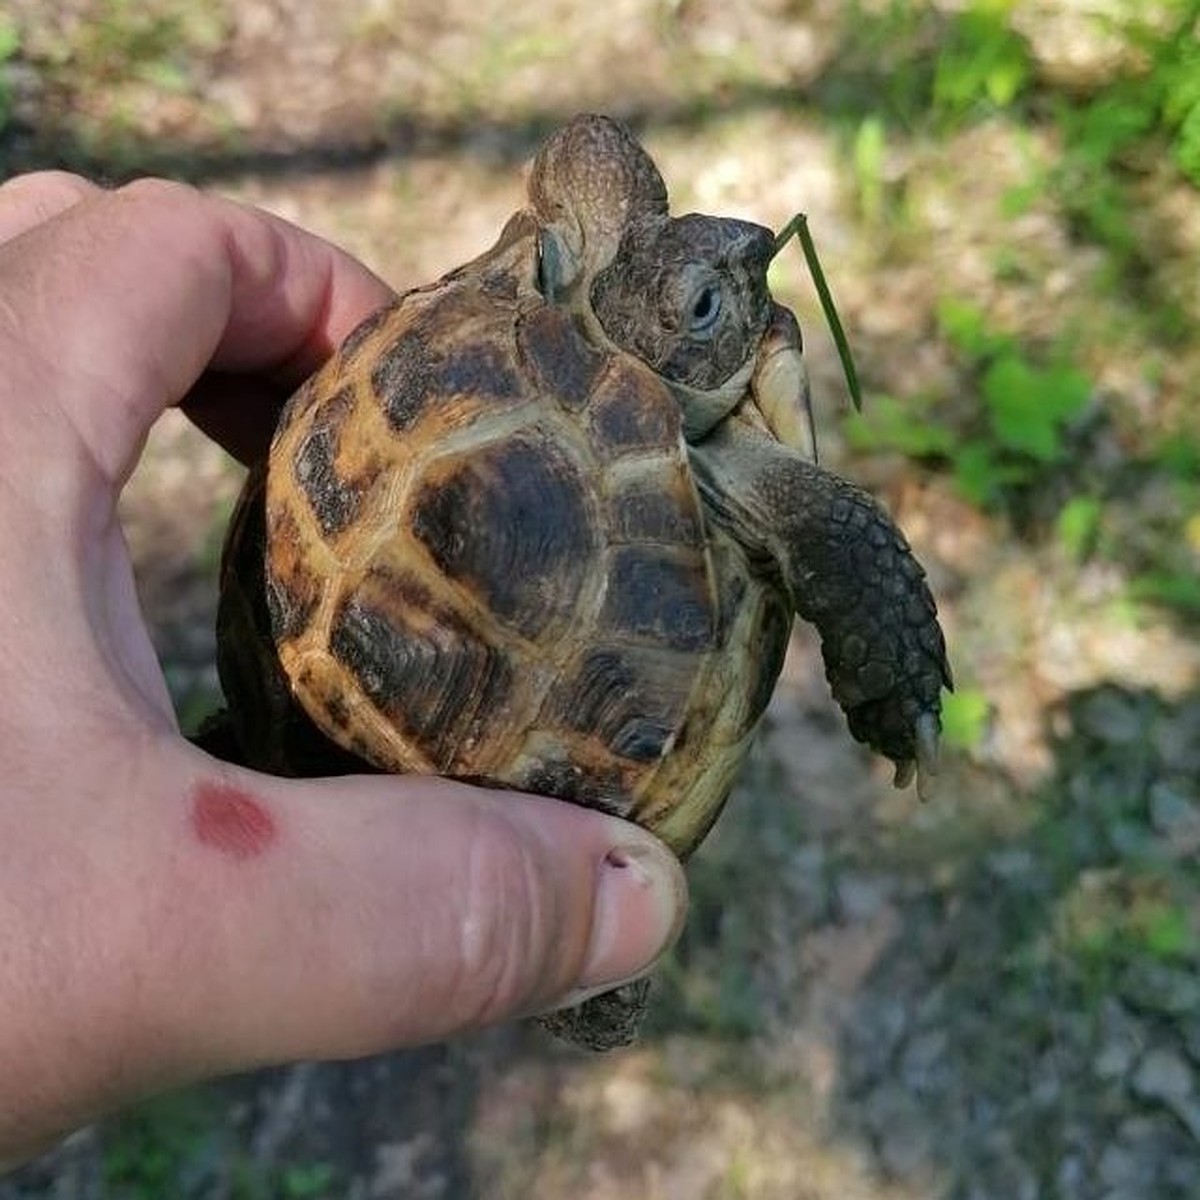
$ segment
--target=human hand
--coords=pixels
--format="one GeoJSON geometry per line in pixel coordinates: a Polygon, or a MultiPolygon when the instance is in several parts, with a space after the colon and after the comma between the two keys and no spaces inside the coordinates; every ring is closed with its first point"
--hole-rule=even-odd
{"type": "Polygon", "coordinates": [[[672,940],[686,896],[679,864],[652,836],[620,820],[556,802],[419,778],[273,779],[215,761],[181,738],[136,598],[115,504],[156,416],[177,402],[236,452],[262,446],[274,402],[313,370],[359,319],[390,295],[377,278],[326,244],[262,213],[160,181],[105,192],[75,177],[45,172],[0,186],[0,614],[0,1120],[0,1165],[30,1154],[58,1134],[150,1091],[258,1065],[304,1058],[348,1057],[430,1040],[534,1010],[641,972],[672,940]]]}

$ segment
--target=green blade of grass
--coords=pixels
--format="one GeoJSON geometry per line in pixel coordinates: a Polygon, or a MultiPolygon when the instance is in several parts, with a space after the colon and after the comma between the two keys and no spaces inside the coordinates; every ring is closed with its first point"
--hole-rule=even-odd
{"type": "Polygon", "coordinates": [[[794,235],[799,240],[824,313],[840,357],[850,394],[856,410],[862,411],[862,394],[850,347],[817,253],[815,245],[808,227],[806,214],[798,213],[785,226],[775,239],[773,254],[777,254],[794,235]]]}

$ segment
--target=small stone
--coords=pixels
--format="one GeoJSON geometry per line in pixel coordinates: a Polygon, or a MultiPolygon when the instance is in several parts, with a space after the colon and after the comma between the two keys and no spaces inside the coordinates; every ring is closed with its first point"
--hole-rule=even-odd
{"type": "Polygon", "coordinates": [[[1087,1167],[1082,1157],[1077,1154],[1069,1154],[1061,1160],[1056,1173],[1056,1181],[1060,1195],[1071,1200],[1081,1195],[1087,1180],[1087,1167]]]}
{"type": "Polygon", "coordinates": [[[1194,1141],[1200,1142],[1200,1102],[1193,1098],[1189,1097],[1172,1102],[1170,1106],[1172,1110],[1188,1131],[1194,1141]]]}
{"type": "Polygon", "coordinates": [[[1185,1019],[1182,1026],[1186,1052],[1193,1062],[1200,1065],[1200,1014],[1185,1019]]]}
{"type": "Polygon", "coordinates": [[[1182,855],[1194,853],[1200,846],[1200,806],[1189,794],[1182,782],[1159,780],[1151,786],[1149,794],[1149,811],[1150,823],[1155,832],[1167,841],[1172,854],[1182,855]]]}
{"type": "Polygon", "coordinates": [[[906,1082],[911,1086],[919,1090],[927,1081],[936,1068],[945,1058],[949,1040],[945,1030],[935,1029],[918,1034],[910,1040],[903,1053],[901,1065],[901,1072],[906,1082]]]}
{"type": "Polygon", "coordinates": [[[1153,734],[1153,742],[1167,770],[1177,773],[1185,779],[1200,777],[1200,702],[1194,702],[1157,721],[1153,734]]]}
{"type": "Polygon", "coordinates": [[[927,1127],[914,1121],[905,1121],[888,1130],[883,1137],[879,1150],[881,1160],[888,1172],[900,1178],[911,1177],[930,1161],[932,1148],[930,1132],[927,1127]]]}
{"type": "Polygon", "coordinates": [[[1127,858],[1137,857],[1144,853],[1152,839],[1143,823],[1126,820],[1114,820],[1107,831],[1108,840],[1113,849],[1120,857],[1127,858]]]}
{"type": "Polygon", "coordinates": [[[1180,1017],[1187,1017],[1200,1010],[1200,980],[1188,971],[1159,962],[1140,961],[1135,970],[1127,971],[1120,984],[1122,996],[1133,1008],[1180,1017]]]}
{"type": "Polygon", "coordinates": [[[1111,1188],[1135,1183],[1143,1173],[1144,1167],[1142,1156],[1122,1143],[1109,1144],[1102,1154],[1097,1168],[1100,1179],[1107,1186],[1111,1188]]]}
{"type": "Polygon", "coordinates": [[[837,901],[842,919],[848,922],[858,922],[868,920],[879,912],[888,899],[891,891],[889,881],[883,878],[844,871],[839,877],[836,884],[837,901]]]}
{"type": "Polygon", "coordinates": [[[986,859],[988,868],[1001,879],[1012,880],[1028,876],[1034,871],[1035,859],[1031,851],[1022,847],[1009,847],[991,852],[986,859]]]}
{"type": "Polygon", "coordinates": [[[422,1170],[422,1161],[428,1157],[432,1148],[432,1136],[427,1133],[421,1133],[409,1141],[381,1143],[375,1147],[375,1170],[371,1180],[369,1193],[372,1198],[381,1198],[400,1195],[408,1196],[416,1194],[419,1187],[422,1195],[429,1194],[425,1187],[429,1181],[423,1177],[428,1173],[422,1170]]]}
{"type": "Polygon", "coordinates": [[[1135,700],[1115,689],[1107,689],[1098,692],[1089,698],[1079,711],[1079,724],[1081,731],[1094,738],[1115,745],[1129,745],[1140,739],[1144,732],[1143,717],[1135,700]]]}
{"type": "Polygon", "coordinates": [[[933,1157],[932,1132],[925,1109],[907,1089],[895,1082],[889,1081],[874,1089],[865,1100],[864,1114],[875,1135],[878,1159],[888,1173],[899,1178],[911,1177],[931,1162],[933,1157]]]}
{"type": "Polygon", "coordinates": [[[1096,1075],[1103,1079],[1113,1079],[1125,1076],[1131,1069],[1137,1054],[1137,1046],[1128,1038],[1114,1038],[1105,1044],[1098,1053],[1093,1063],[1093,1069],[1096,1075]]]}
{"type": "Polygon", "coordinates": [[[1190,1096],[1193,1085],[1192,1071],[1183,1057],[1171,1050],[1156,1047],[1143,1058],[1131,1080],[1132,1089],[1140,1096],[1172,1105],[1180,1104],[1190,1096]]]}

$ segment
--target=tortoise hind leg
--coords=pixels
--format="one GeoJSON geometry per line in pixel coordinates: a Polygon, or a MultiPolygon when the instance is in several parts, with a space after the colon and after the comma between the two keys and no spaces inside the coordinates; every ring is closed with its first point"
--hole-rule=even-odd
{"type": "Polygon", "coordinates": [[[539,1024],[564,1041],[583,1048],[598,1051],[617,1049],[629,1045],[636,1039],[646,1009],[650,980],[643,978],[595,996],[578,1005],[537,1017],[539,1024]]]}
{"type": "Polygon", "coordinates": [[[953,687],[944,640],[925,575],[900,530],[872,497],[851,483],[819,467],[736,417],[690,450],[696,477],[707,508],[765,568],[779,572],[797,613],[819,629],[827,679],[855,737],[895,762],[897,786],[905,786],[916,773],[923,795],[936,772],[942,687],[953,687]]]}

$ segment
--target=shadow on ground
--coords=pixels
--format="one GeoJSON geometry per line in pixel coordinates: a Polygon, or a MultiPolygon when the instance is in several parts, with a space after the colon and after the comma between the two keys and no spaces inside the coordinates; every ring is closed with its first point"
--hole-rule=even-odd
{"type": "Polygon", "coordinates": [[[939,1197],[1135,1196],[1185,1200],[1200,1188],[1200,1098],[1196,1086],[1200,1047],[1200,920],[1195,897],[1200,824],[1200,692],[1173,701],[1113,684],[1073,694],[1055,716],[1054,774],[1032,795],[1027,827],[1011,836],[954,846],[915,831],[896,848],[925,881],[898,903],[895,934],[862,986],[843,1035],[838,1124],[865,1134],[882,1173],[927,1183],[939,1197]]]}
{"type": "MultiPolygon", "coordinates": [[[[338,124],[301,143],[275,137],[258,144],[238,138],[186,141],[123,134],[119,147],[98,151],[78,133],[69,114],[32,124],[14,120],[0,131],[0,176],[44,168],[66,169],[115,185],[144,175],[158,175],[203,185],[217,184],[249,175],[276,181],[359,170],[385,162],[399,162],[414,155],[454,154],[469,159],[476,156],[493,169],[510,171],[526,161],[546,135],[576,113],[577,107],[548,108],[508,120],[474,115],[442,119],[419,113],[390,116],[384,128],[364,137],[363,130],[375,130],[379,118],[367,109],[340,116],[338,124]]],[[[793,113],[806,102],[804,93],[792,88],[746,84],[724,90],[718,102],[620,104],[615,106],[634,131],[700,132],[715,122],[763,112],[793,113]]]]}

